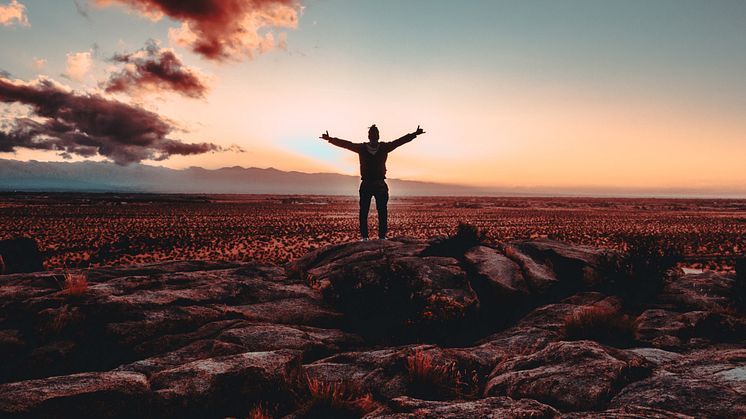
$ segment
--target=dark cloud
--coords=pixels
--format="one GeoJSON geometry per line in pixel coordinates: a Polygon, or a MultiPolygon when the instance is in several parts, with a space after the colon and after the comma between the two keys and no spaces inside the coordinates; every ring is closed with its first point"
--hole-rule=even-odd
{"type": "Polygon", "coordinates": [[[113,74],[103,86],[107,92],[162,91],[173,91],[192,98],[200,98],[204,96],[208,89],[203,77],[196,71],[183,64],[171,49],[162,49],[152,40],[147,43],[145,48],[130,54],[120,54],[113,56],[112,61],[126,64],[120,72],[113,74]]]}
{"type": "Polygon", "coordinates": [[[171,38],[175,41],[188,46],[195,52],[209,59],[223,60],[229,58],[238,59],[271,49],[277,46],[284,47],[284,34],[280,34],[280,39],[276,42],[273,34],[270,30],[274,28],[295,28],[302,8],[299,0],[96,0],[99,5],[118,3],[126,5],[153,19],[159,19],[164,15],[183,23],[181,28],[170,31],[171,38]]]}
{"type": "Polygon", "coordinates": [[[32,114],[30,118],[16,118],[9,130],[0,132],[0,151],[9,152],[19,147],[24,148],[59,151],[62,156],[77,155],[87,157],[101,155],[123,165],[147,159],[164,160],[173,155],[191,155],[226,150],[212,143],[185,143],[168,137],[175,127],[158,115],[145,109],[93,94],[77,94],[48,79],[41,79],[31,82],[13,81],[0,77],[0,102],[25,104],[31,108],[32,114]]]}

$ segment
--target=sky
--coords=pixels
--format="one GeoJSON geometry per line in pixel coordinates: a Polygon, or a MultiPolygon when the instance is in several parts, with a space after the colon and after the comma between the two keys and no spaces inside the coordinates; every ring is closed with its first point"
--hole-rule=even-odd
{"type": "Polygon", "coordinates": [[[357,173],[357,156],[317,138],[328,129],[331,136],[365,142],[368,125],[377,124],[383,140],[393,140],[422,126],[426,133],[393,153],[388,161],[389,177],[501,188],[594,192],[679,190],[703,195],[746,196],[746,2],[670,0],[586,1],[520,0],[512,1],[210,0],[183,2],[171,0],[0,0],[0,139],[0,158],[50,161],[111,160],[123,165],[138,162],[175,168],[249,166],[313,172],[357,173]]]}

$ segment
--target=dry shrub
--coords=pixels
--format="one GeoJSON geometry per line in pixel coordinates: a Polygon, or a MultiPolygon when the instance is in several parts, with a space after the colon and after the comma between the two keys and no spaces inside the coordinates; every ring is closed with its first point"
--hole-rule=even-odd
{"type": "Polygon", "coordinates": [[[407,357],[407,375],[411,391],[415,397],[432,400],[440,400],[461,397],[469,397],[477,395],[480,380],[476,369],[469,374],[462,373],[458,368],[455,361],[438,365],[431,356],[421,349],[416,349],[413,355],[407,357]]]}
{"type": "Polygon", "coordinates": [[[359,418],[381,407],[374,399],[370,392],[363,392],[356,386],[350,383],[342,382],[326,382],[308,377],[306,378],[309,400],[305,410],[303,417],[310,418],[359,418]]]}
{"type": "Polygon", "coordinates": [[[461,258],[467,250],[475,246],[483,244],[488,241],[488,235],[486,230],[481,230],[476,226],[463,222],[459,222],[455,233],[447,238],[438,241],[434,243],[425,250],[424,254],[428,255],[453,257],[457,258],[461,258]]]}
{"type": "Polygon", "coordinates": [[[565,338],[571,340],[582,340],[586,339],[620,347],[627,347],[635,342],[635,320],[613,308],[599,305],[594,305],[578,309],[566,317],[563,329],[565,338]]]}
{"type": "Polygon", "coordinates": [[[88,288],[87,275],[84,273],[64,273],[63,293],[72,296],[81,296],[86,292],[88,288]]]}
{"type": "Polygon", "coordinates": [[[682,258],[682,252],[680,247],[663,237],[638,235],[634,236],[629,235],[623,238],[626,250],[624,259],[622,261],[621,271],[628,275],[627,281],[623,282],[625,296],[633,301],[644,301],[656,295],[662,287],[666,277],[682,258]]]}

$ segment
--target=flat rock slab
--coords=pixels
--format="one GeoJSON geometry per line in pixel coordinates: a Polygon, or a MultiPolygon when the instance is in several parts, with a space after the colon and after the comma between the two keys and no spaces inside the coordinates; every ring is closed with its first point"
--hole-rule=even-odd
{"type": "Polygon", "coordinates": [[[43,417],[47,418],[64,417],[80,417],[123,418],[146,414],[149,406],[150,386],[147,378],[142,373],[121,372],[110,372],[84,373],[11,383],[0,385],[0,417],[43,417]]]}
{"type": "Polygon", "coordinates": [[[734,348],[735,349],[703,350],[684,355],[666,364],[651,377],[631,384],[623,389],[611,402],[611,407],[621,407],[632,403],[642,406],[669,410],[698,417],[721,417],[725,418],[746,417],[746,349],[734,348]]]}
{"type": "Polygon", "coordinates": [[[192,362],[154,374],[150,378],[151,387],[154,393],[153,409],[157,416],[172,416],[180,412],[187,412],[194,417],[213,417],[245,414],[252,404],[272,401],[279,402],[289,400],[298,376],[300,364],[300,354],[296,351],[253,352],[205,359],[192,362]]]}
{"type": "Polygon", "coordinates": [[[549,344],[542,350],[528,355],[518,356],[498,364],[492,372],[485,390],[485,396],[507,396],[515,398],[531,398],[556,407],[564,411],[597,410],[605,408],[611,398],[623,387],[629,383],[646,377],[651,373],[652,365],[645,358],[629,352],[606,347],[591,341],[582,341],[568,342],[561,341],[549,344]]]}
{"type": "Polygon", "coordinates": [[[559,417],[559,412],[550,406],[528,399],[515,400],[508,397],[492,397],[471,401],[442,402],[421,400],[407,397],[402,397],[392,400],[392,408],[396,413],[367,416],[371,418],[400,419],[430,418],[465,419],[488,418],[494,419],[509,418],[526,418],[549,419],[559,417]]]}

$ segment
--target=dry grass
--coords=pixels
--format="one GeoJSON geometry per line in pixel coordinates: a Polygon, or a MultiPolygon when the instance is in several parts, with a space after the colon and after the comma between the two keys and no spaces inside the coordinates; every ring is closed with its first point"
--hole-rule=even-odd
{"type": "Polygon", "coordinates": [[[613,308],[599,305],[595,305],[581,308],[566,317],[563,331],[566,338],[572,340],[579,340],[586,339],[596,341],[614,346],[626,347],[634,343],[636,325],[633,319],[613,308]]]}
{"type": "Polygon", "coordinates": [[[84,294],[88,289],[87,275],[84,273],[66,273],[62,276],[64,277],[63,288],[62,292],[70,296],[80,296],[84,294]]]}
{"type": "MultiPolygon", "coordinates": [[[[47,269],[70,267],[79,268],[173,260],[252,260],[282,264],[325,245],[358,239],[357,199],[346,197],[295,197],[289,200],[279,196],[227,196],[174,202],[171,196],[86,196],[82,206],[80,197],[65,194],[40,200],[34,195],[16,198],[6,197],[0,217],[0,239],[22,236],[32,230],[40,233],[35,237],[45,253],[47,269]],[[120,205],[121,199],[139,201],[137,205],[120,205]]],[[[454,234],[454,224],[464,220],[489,233],[489,243],[544,237],[582,244],[625,250],[627,237],[655,236],[680,246],[686,255],[742,256],[744,242],[743,201],[641,199],[452,197],[422,198],[398,197],[389,203],[390,235],[427,239],[454,234]],[[682,210],[686,211],[686,220],[681,220],[682,210]]],[[[472,242],[480,234],[464,227],[461,236],[472,242]]],[[[705,268],[714,262],[687,262],[705,268]]],[[[372,211],[370,228],[375,230],[375,211],[372,211]]]]}
{"type": "Polygon", "coordinates": [[[437,364],[432,357],[421,349],[416,349],[413,355],[407,357],[407,375],[410,386],[410,390],[415,396],[426,399],[435,400],[458,398],[468,398],[475,394],[478,390],[480,380],[476,371],[466,374],[462,373],[458,368],[455,361],[444,364],[437,364]]]}
{"type": "Polygon", "coordinates": [[[306,377],[306,383],[308,391],[309,400],[304,417],[311,418],[359,418],[381,407],[374,399],[370,392],[363,392],[356,386],[350,383],[340,382],[326,382],[308,377],[306,377]]]}

